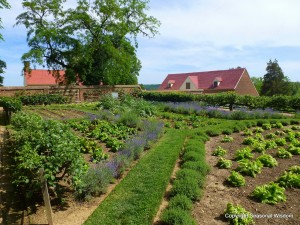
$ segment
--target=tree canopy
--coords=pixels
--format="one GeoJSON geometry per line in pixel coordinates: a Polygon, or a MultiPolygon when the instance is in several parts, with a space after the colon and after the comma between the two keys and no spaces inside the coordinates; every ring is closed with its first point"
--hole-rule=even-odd
{"type": "Polygon", "coordinates": [[[148,7],[149,0],[77,0],[77,5],[73,8],[65,9],[67,0],[23,0],[23,7],[27,10],[17,17],[17,24],[23,24],[27,29],[27,39],[30,50],[22,56],[22,60],[31,62],[45,66],[50,69],[55,70],[65,69],[66,73],[66,78],[69,83],[79,81],[87,85],[99,84],[100,82],[111,85],[116,84],[136,84],[138,75],[141,68],[141,63],[136,54],[136,50],[138,46],[137,39],[138,35],[142,35],[150,38],[155,36],[160,23],[157,19],[146,14],[148,7]]]}
{"type": "MultiPolygon", "coordinates": [[[[6,8],[10,8],[10,6],[6,0],[0,0],[0,9],[6,8]]],[[[0,74],[3,74],[4,72],[5,67],[6,69],[6,63],[0,59],[0,74]]],[[[3,84],[3,81],[4,77],[0,75],[0,86],[4,85],[3,84]]],[[[0,29],[2,29],[3,28],[2,23],[1,17],[0,19],[0,29]]],[[[2,39],[2,41],[4,40],[2,35],[0,32],[0,42],[2,39]]]]}
{"type": "Polygon", "coordinates": [[[270,60],[267,64],[266,70],[267,72],[264,76],[261,91],[261,95],[269,96],[278,95],[292,95],[293,89],[292,91],[291,85],[288,78],[284,74],[276,59],[274,61],[270,60]]]}

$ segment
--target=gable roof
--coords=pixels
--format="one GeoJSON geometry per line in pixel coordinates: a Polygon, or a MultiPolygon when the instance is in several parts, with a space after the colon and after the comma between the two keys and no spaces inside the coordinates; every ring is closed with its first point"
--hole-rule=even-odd
{"type": "Polygon", "coordinates": [[[246,70],[245,68],[237,68],[239,69],[220,70],[216,71],[198,72],[189,73],[173,74],[169,74],[160,86],[158,90],[166,90],[164,89],[173,90],[179,90],[182,85],[187,78],[190,77],[193,82],[197,82],[195,84],[198,89],[202,89],[207,90],[205,89],[227,90],[234,90],[236,87],[243,74],[246,70]],[[213,83],[216,79],[220,80],[221,81],[219,86],[214,88],[213,83]],[[169,80],[174,80],[175,82],[172,87],[168,88],[168,84],[169,80]]]}
{"type": "Polygon", "coordinates": [[[24,84],[25,86],[38,85],[56,85],[64,82],[64,77],[65,71],[63,70],[58,70],[58,76],[54,78],[53,71],[45,70],[32,70],[29,72],[25,72],[24,75],[24,84]]]}

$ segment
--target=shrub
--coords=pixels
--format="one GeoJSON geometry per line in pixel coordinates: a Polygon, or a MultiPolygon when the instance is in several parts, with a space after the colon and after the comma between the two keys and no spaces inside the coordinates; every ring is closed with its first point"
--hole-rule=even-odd
{"type": "Polygon", "coordinates": [[[198,186],[201,187],[204,185],[205,180],[205,176],[204,176],[200,173],[194,170],[190,169],[180,169],[176,174],[176,179],[180,180],[181,179],[185,179],[189,177],[190,178],[196,179],[198,183],[198,186]]]}
{"type": "Polygon", "coordinates": [[[260,161],[251,161],[247,159],[243,159],[239,161],[238,160],[239,165],[237,169],[240,173],[254,177],[256,177],[256,174],[261,172],[263,165],[260,161]]]}
{"type": "Polygon", "coordinates": [[[209,170],[210,172],[210,167],[205,162],[201,161],[196,161],[192,162],[185,162],[182,166],[182,168],[190,169],[195,170],[199,172],[204,175],[208,174],[209,170]]]}
{"type": "Polygon", "coordinates": [[[232,171],[230,176],[227,179],[227,180],[231,185],[237,187],[246,185],[245,184],[245,178],[239,173],[235,171],[232,171]]]}
{"type": "Polygon", "coordinates": [[[279,186],[277,183],[271,182],[271,183],[259,186],[257,186],[254,190],[251,195],[262,202],[263,203],[271,204],[275,204],[279,202],[287,200],[286,199],[285,193],[284,195],[285,188],[279,186]]]}
{"type": "Polygon", "coordinates": [[[83,200],[87,200],[93,196],[97,196],[101,194],[106,192],[107,187],[109,183],[113,180],[113,176],[112,172],[105,164],[101,163],[89,168],[89,169],[86,174],[85,174],[81,177],[82,183],[82,185],[76,189],[75,195],[77,199],[83,200]]]}
{"type": "Polygon", "coordinates": [[[130,111],[122,113],[118,120],[116,121],[119,123],[123,124],[128,127],[135,128],[139,126],[141,121],[139,116],[136,114],[130,111]]]}
{"type": "Polygon", "coordinates": [[[182,160],[183,162],[192,161],[199,161],[203,159],[204,158],[200,155],[199,154],[198,152],[190,151],[188,152],[187,152],[183,155],[182,160]]]}
{"type": "Polygon", "coordinates": [[[227,135],[231,135],[233,132],[233,130],[227,128],[223,130],[222,133],[222,134],[227,135]]]}
{"type": "Polygon", "coordinates": [[[235,160],[248,159],[249,159],[253,158],[253,154],[251,152],[253,151],[248,147],[241,149],[236,151],[235,156],[235,160]]]}
{"type": "Polygon", "coordinates": [[[229,220],[229,224],[238,225],[246,225],[254,223],[253,219],[252,214],[247,211],[242,207],[239,205],[234,206],[232,203],[228,203],[227,206],[227,207],[224,213],[225,213],[225,218],[229,220]]]}
{"type": "Polygon", "coordinates": [[[232,161],[231,160],[227,160],[227,159],[221,157],[217,163],[216,166],[221,169],[227,169],[231,168],[232,164],[232,161]]]}
{"type": "Polygon", "coordinates": [[[174,182],[171,190],[170,193],[171,196],[180,195],[185,195],[190,199],[194,201],[198,200],[200,196],[201,193],[199,188],[197,180],[193,178],[188,177],[183,179],[177,180],[177,178],[174,182]]]}
{"type": "Polygon", "coordinates": [[[175,208],[170,208],[165,210],[164,210],[161,217],[162,222],[167,225],[197,225],[197,223],[196,222],[188,212],[184,210],[175,208]]]}
{"type": "Polygon", "coordinates": [[[219,130],[214,130],[208,129],[207,131],[206,129],[206,134],[211,137],[219,136],[221,133],[219,130]]]}
{"type": "Polygon", "coordinates": [[[224,149],[220,146],[219,146],[213,151],[212,155],[215,156],[225,156],[223,155],[227,154],[227,150],[224,149]]]}
{"type": "Polygon", "coordinates": [[[271,155],[267,154],[264,154],[260,156],[256,159],[258,160],[266,167],[270,167],[270,168],[278,165],[278,163],[275,158],[274,159],[271,155]]]}
{"type": "Polygon", "coordinates": [[[190,211],[193,207],[193,202],[185,195],[176,195],[170,199],[168,207],[171,208],[178,208],[186,211],[190,211]]]}

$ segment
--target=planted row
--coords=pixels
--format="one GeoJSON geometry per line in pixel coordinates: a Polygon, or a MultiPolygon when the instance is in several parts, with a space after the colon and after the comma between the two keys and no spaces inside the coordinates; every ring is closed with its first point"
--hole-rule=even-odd
{"type": "Polygon", "coordinates": [[[187,140],[183,151],[182,162],[180,168],[181,168],[176,174],[176,178],[172,184],[172,188],[170,192],[170,199],[168,207],[164,211],[161,216],[161,220],[166,224],[197,224],[191,215],[192,203],[199,199],[202,195],[201,191],[205,181],[205,177],[209,171],[209,167],[205,161],[205,151],[204,144],[205,140],[201,139],[202,138],[196,135],[191,138],[187,140]]]}

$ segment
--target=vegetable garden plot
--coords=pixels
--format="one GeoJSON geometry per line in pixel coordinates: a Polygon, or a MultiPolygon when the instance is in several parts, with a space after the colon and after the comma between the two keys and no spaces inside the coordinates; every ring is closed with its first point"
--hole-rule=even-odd
{"type": "Polygon", "coordinates": [[[300,218],[300,209],[299,204],[300,200],[299,177],[298,169],[293,168],[295,172],[291,172],[291,167],[297,165],[299,166],[300,158],[298,151],[299,139],[297,127],[272,128],[264,127],[264,129],[254,128],[246,131],[244,136],[237,134],[229,135],[234,138],[234,142],[222,143],[224,136],[220,136],[212,139],[206,144],[207,162],[213,167],[211,172],[207,177],[207,184],[204,191],[204,195],[200,202],[194,208],[193,213],[199,224],[227,224],[229,215],[223,214],[229,203],[233,203],[234,208],[237,204],[249,212],[254,215],[254,220],[256,224],[299,224],[300,218]],[[265,145],[266,150],[261,153],[257,144],[253,143],[249,145],[242,144],[247,137],[251,137],[261,145],[265,145]],[[263,165],[249,166],[243,166],[237,161],[237,157],[245,158],[242,162],[256,162],[263,165]],[[220,146],[228,152],[222,156],[213,156],[214,151],[220,146]],[[288,152],[292,154],[292,158],[286,157],[281,157],[278,153],[280,148],[284,149],[288,152]],[[220,168],[220,165],[225,165],[224,160],[230,160],[232,165],[227,168],[220,168]],[[240,174],[244,179],[244,185],[241,178],[236,175],[232,176],[232,171],[240,174]],[[245,172],[250,167],[249,171],[258,171],[251,173],[245,172]],[[248,147],[253,151],[242,150],[248,147]],[[244,169],[238,169],[239,167],[244,169]]]}

